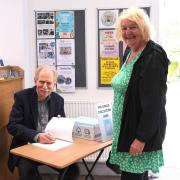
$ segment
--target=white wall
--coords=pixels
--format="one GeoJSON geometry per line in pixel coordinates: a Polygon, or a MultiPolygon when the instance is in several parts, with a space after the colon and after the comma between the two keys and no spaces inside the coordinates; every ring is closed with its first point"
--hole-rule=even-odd
{"type": "Polygon", "coordinates": [[[117,0],[93,0],[89,1],[79,0],[34,0],[5,0],[7,1],[0,0],[2,2],[0,8],[0,14],[2,18],[3,22],[0,31],[0,56],[6,61],[5,64],[18,65],[22,67],[25,71],[25,87],[30,87],[34,84],[33,82],[33,78],[36,66],[36,50],[35,27],[35,15],[34,11],[42,10],[60,10],[67,9],[65,10],[82,9],[86,9],[86,48],[87,82],[87,88],[81,88],[77,89],[75,93],[61,94],[67,100],[79,100],[106,101],[112,101],[113,95],[112,88],[97,88],[97,80],[98,74],[97,70],[98,66],[97,55],[97,8],[101,9],[112,8],[124,8],[132,6],[146,7],[148,6],[152,7],[151,10],[151,20],[155,27],[155,31],[158,32],[158,4],[158,0],[150,0],[138,1],[134,2],[134,0],[121,1],[117,0]]]}
{"type": "Polygon", "coordinates": [[[28,76],[30,75],[28,66],[29,62],[29,50],[26,45],[29,40],[29,34],[27,30],[27,22],[28,18],[27,9],[27,5],[26,0],[0,0],[0,15],[1,19],[0,38],[0,58],[2,58],[4,62],[4,65],[15,65],[19,66],[25,70],[25,86],[29,85],[29,81],[28,76]]]}
{"type": "Polygon", "coordinates": [[[4,59],[4,64],[10,64],[14,65],[16,64],[18,65],[22,65],[23,52],[22,54],[23,45],[22,47],[23,41],[22,37],[23,32],[23,28],[22,17],[23,13],[22,9],[22,0],[16,0],[14,3],[12,0],[8,0],[6,1],[0,0],[0,5],[1,3],[0,10],[1,23],[0,34],[0,57],[4,59]]]}

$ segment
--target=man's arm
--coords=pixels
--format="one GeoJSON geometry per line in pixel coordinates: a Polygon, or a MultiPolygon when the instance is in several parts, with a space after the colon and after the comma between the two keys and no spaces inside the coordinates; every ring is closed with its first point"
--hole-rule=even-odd
{"type": "Polygon", "coordinates": [[[21,95],[17,94],[15,94],[14,97],[14,103],[12,107],[12,109],[10,115],[9,122],[7,126],[8,132],[17,139],[26,142],[34,142],[34,137],[39,133],[35,130],[35,126],[33,123],[32,115],[26,114],[25,109],[25,103],[22,98],[21,95]]]}

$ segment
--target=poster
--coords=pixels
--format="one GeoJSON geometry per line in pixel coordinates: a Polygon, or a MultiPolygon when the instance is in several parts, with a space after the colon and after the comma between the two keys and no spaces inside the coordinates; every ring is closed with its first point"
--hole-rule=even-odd
{"type": "Polygon", "coordinates": [[[115,34],[115,30],[100,30],[100,57],[115,57],[119,56],[119,44],[117,40],[116,39],[115,34]]]}
{"type": "Polygon", "coordinates": [[[57,91],[62,92],[75,92],[75,66],[58,66],[57,69],[58,74],[57,85],[57,91]]]}
{"type": "Polygon", "coordinates": [[[115,28],[115,24],[118,16],[118,10],[112,10],[108,9],[110,10],[99,10],[99,28],[102,29],[111,28],[115,28]]]}
{"type": "Polygon", "coordinates": [[[116,29],[116,24],[119,14],[122,10],[123,9],[99,9],[98,12],[98,63],[98,70],[99,68],[98,77],[98,86],[101,87],[111,87],[111,81],[113,77],[120,69],[121,61],[123,54],[123,45],[122,41],[118,41],[116,37],[116,32],[115,27],[116,29]]]}
{"type": "Polygon", "coordinates": [[[56,44],[57,60],[57,65],[75,65],[75,43],[74,39],[58,39],[56,40],[56,44]]]}
{"type": "Polygon", "coordinates": [[[71,83],[68,77],[63,85],[63,92],[74,91],[75,87],[86,87],[86,65],[85,61],[86,57],[85,46],[85,10],[64,10],[50,11],[46,11],[35,11],[35,19],[36,43],[36,47],[37,67],[41,66],[46,64],[53,67],[58,71],[62,65],[62,72],[71,76],[71,83]],[[64,67],[68,67],[69,65],[71,68],[66,68],[66,72],[64,67]],[[77,75],[75,78],[75,69],[77,75]]]}
{"type": "Polygon", "coordinates": [[[119,57],[115,57],[117,58],[101,58],[100,61],[100,70],[101,68],[100,75],[100,82],[102,85],[106,85],[111,84],[111,81],[114,75],[118,73],[120,68],[120,61],[119,57]]]}
{"type": "Polygon", "coordinates": [[[97,115],[100,129],[101,133],[101,141],[104,142],[109,140],[112,139],[113,134],[112,119],[112,107],[110,103],[98,103],[96,106],[97,115]]]}
{"type": "Polygon", "coordinates": [[[38,39],[43,38],[54,38],[55,36],[55,15],[54,17],[55,13],[53,12],[37,12],[36,17],[37,33],[37,37],[38,39]]]}
{"type": "Polygon", "coordinates": [[[37,41],[37,50],[38,62],[38,66],[40,66],[44,64],[51,65],[55,66],[56,65],[55,56],[55,40],[53,39],[40,39],[38,40],[37,41]]]}
{"type": "Polygon", "coordinates": [[[74,12],[72,11],[57,11],[56,14],[56,38],[73,38],[75,37],[74,26],[74,12]]]}

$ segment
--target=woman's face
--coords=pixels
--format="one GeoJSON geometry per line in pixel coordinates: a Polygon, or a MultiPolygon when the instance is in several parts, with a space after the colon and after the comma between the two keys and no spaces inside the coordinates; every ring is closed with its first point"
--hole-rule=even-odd
{"type": "Polygon", "coordinates": [[[141,45],[141,44],[143,41],[141,33],[136,23],[127,19],[126,19],[122,21],[121,26],[122,33],[122,37],[124,41],[131,49],[135,51],[138,50],[141,45]]]}

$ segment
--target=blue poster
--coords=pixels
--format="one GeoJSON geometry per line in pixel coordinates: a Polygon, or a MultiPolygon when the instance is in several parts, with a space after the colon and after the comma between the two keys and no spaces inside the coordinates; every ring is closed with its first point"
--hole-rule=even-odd
{"type": "Polygon", "coordinates": [[[74,38],[74,12],[72,11],[57,11],[56,14],[56,38],[74,38]]]}

